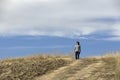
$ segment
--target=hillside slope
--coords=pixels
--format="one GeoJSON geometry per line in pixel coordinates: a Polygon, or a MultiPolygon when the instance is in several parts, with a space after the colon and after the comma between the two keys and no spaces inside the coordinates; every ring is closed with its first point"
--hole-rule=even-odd
{"type": "Polygon", "coordinates": [[[0,61],[0,80],[33,80],[34,77],[39,76],[40,76],[49,72],[53,70],[58,69],[58,68],[66,65],[70,63],[71,63],[71,59],[66,57],[58,56],[46,56],[36,55],[38,56],[33,56],[21,58],[8,59],[0,61]]]}
{"type": "Polygon", "coordinates": [[[73,63],[67,66],[59,68],[60,69],[55,70],[52,72],[48,74],[38,77],[35,78],[35,80],[120,80],[120,77],[119,79],[116,75],[116,58],[112,56],[112,58],[110,55],[109,57],[97,58],[87,58],[74,61],[73,63]]]}
{"type": "Polygon", "coordinates": [[[78,60],[75,60],[68,56],[39,56],[35,56],[20,58],[8,59],[0,61],[0,80],[120,80],[120,54],[117,55],[109,55],[101,57],[100,57],[82,58],[78,60]]]}

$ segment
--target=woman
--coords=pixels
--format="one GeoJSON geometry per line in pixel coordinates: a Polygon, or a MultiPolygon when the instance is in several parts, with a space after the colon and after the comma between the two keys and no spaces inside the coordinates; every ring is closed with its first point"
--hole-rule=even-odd
{"type": "Polygon", "coordinates": [[[80,51],[81,53],[81,47],[79,41],[77,41],[75,45],[75,50],[74,48],[75,54],[75,58],[78,59],[79,59],[80,51]]]}

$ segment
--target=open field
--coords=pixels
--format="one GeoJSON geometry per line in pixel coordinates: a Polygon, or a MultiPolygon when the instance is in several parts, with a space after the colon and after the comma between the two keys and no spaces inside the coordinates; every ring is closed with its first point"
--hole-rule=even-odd
{"type": "Polygon", "coordinates": [[[40,56],[42,55],[27,57],[22,58],[8,59],[4,60],[0,62],[0,80],[120,80],[120,55],[119,53],[117,54],[108,54],[104,56],[90,57],[86,58],[82,58],[78,60],[74,60],[74,59],[68,56],[40,56]]]}
{"type": "Polygon", "coordinates": [[[34,56],[23,58],[7,59],[0,62],[0,80],[33,80],[34,77],[44,75],[42,74],[48,73],[52,70],[57,69],[60,67],[64,66],[70,63],[72,61],[66,58],[68,57],[52,56],[45,56],[37,55],[39,56],[34,56]]]}

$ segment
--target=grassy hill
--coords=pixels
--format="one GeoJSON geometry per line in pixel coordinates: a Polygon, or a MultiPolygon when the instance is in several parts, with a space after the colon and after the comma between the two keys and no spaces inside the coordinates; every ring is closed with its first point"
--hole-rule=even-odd
{"type": "Polygon", "coordinates": [[[28,57],[20,58],[9,59],[3,60],[0,63],[0,80],[120,80],[120,54],[109,54],[111,55],[107,55],[100,57],[96,57],[82,58],[78,60],[75,60],[68,56],[40,56],[42,55],[28,57]]]}
{"type": "Polygon", "coordinates": [[[66,58],[68,57],[54,56],[46,56],[36,55],[38,56],[33,56],[29,57],[21,58],[7,59],[0,62],[0,80],[33,80],[34,77],[43,75],[44,74],[51,71],[52,70],[53,70],[66,65],[70,63],[72,61],[69,59],[66,58]]]}

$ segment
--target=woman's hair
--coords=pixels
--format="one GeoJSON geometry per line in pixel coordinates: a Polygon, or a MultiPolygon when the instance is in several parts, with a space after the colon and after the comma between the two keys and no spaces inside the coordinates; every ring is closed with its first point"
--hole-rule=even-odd
{"type": "Polygon", "coordinates": [[[79,41],[75,42],[79,45],[80,45],[79,41]]]}

